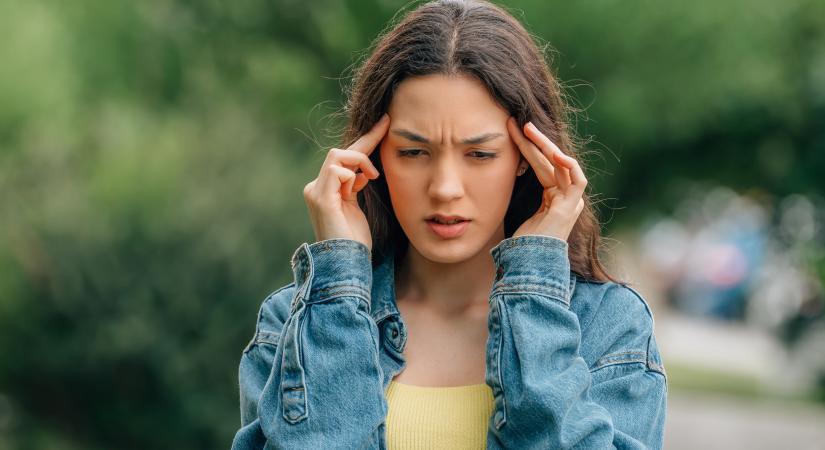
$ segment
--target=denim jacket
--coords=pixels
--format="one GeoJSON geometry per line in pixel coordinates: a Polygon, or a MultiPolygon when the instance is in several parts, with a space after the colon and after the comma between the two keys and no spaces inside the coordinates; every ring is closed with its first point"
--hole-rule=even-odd
{"type": "MultiPolygon", "coordinates": [[[[653,333],[654,323],[649,307],[640,295],[626,284],[587,281],[569,270],[568,242],[551,236],[526,235],[504,239],[490,251],[497,270],[489,301],[485,381],[492,391],[495,405],[488,422],[487,449],[636,449],[661,448],[666,411],[667,378],[653,333]]],[[[300,246],[292,256],[293,282],[268,295],[260,309],[253,338],[243,351],[239,367],[241,427],[233,438],[232,449],[385,449],[385,419],[388,408],[385,393],[391,379],[405,367],[403,352],[408,334],[395,302],[393,257],[372,268],[370,249],[358,240],[330,239],[300,246]]]]}

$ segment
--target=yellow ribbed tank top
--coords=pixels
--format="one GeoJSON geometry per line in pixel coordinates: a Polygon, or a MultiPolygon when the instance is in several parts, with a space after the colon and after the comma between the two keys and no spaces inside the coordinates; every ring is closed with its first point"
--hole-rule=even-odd
{"type": "Polygon", "coordinates": [[[386,392],[388,411],[386,422],[386,433],[388,450],[453,449],[485,449],[488,422],[494,406],[492,391],[487,384],[479,384],[450,387],[428,387],[403,384],[391,380],[386,392]]]}

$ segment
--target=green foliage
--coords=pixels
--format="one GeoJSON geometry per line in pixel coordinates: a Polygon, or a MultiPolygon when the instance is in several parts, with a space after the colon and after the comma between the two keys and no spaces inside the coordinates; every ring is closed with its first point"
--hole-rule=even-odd
{"type": "MultiPolygon", "coordinates": [[[[299,243],[313,239],[300,190],[314,175],[339,123],[322,120],[339,106],[348,71],[403,3],[399,2],[278,2],[43,0],[27,2],[0,2],[0,329],[0,448],[225,448],[238,426],[237,367],[241,349],[252,335],[256,311],[265,294],[292,279],[288,259],[299,243]]],[[[625,2],[514,2],[510,8],[557,51],[553,63],[581,106],[589,106],[578,125],[605,157],[590,161],[594,191],[634,206],[630,222],[649,209],[672,203],[683,179],[709,179],[740,188],[758,187],[773,194],[822,190],[821,169],[825,167],[825,7],[815,0],[702,2],[689,3],[625,2]]]]}

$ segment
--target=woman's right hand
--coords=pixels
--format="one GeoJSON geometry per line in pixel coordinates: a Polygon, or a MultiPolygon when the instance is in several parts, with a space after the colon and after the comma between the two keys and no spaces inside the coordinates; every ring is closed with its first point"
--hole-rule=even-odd
{"type": "Polygon", "coordinates": [[[389,130],[389,116],[385,113],[380,120],[366,133],[346,149],[334,148],[330,149],[317,177],[305,186],[303,193],[317,241],[336,238],[352,239],[362,242],[371,250],[372,242],[369,226],[366,218],[357,201],[357,193],[363,189],[369,181],[378,177],[379,172],[368,158],[389,130]]]}

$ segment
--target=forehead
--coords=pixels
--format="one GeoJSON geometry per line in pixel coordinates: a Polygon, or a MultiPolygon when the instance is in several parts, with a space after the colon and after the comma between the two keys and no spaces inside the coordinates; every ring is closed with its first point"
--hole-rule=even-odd
{"type": "Polygon", "coordinates": [[[449,134],[458,134],[461,138],[475,133],[506,129],[506,121],[509,116],[508,112],[494,100],[485,87],[478,79],[466,75],[448,76],[438,74],[408,78],[399,84],[390,103],[389,114],[392,119],[392,126],[415,129],[433,136],[440,136],[444,133],[449,134]]]}

